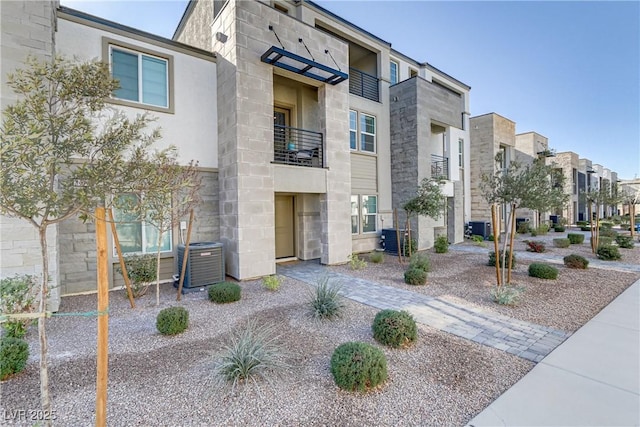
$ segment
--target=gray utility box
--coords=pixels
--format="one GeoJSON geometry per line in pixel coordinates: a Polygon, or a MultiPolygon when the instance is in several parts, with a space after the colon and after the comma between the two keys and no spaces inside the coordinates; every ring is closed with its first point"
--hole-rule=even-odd
{"type": "MultiPolygon", "coordinates": [[[[222,282],[225,280],[224,255],[223,244],[214,242],[189,243],[189,250],[187,258],[187,263],[183,287],[188,288],[200,287],[222,282]]],[[[181,271],[186,249],[184,244],[178,245],[177,276],[179,277],[181,271]]]]}
{"type": "Polygon", "coordinates": [[[487,221],[470,221],[469,223],[471,230],[472,235],[479,235],[486,239],[491,235],[491,223],[487,221]]]}

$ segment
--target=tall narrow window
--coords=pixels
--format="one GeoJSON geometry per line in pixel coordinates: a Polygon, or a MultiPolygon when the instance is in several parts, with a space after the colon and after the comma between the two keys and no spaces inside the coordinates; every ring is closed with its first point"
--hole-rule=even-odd
{"type": "Polygon", "coordinates": [[[351,195],[351,228],[352,234],[359,234],[359,201],[357,195],[351,195]]]}
{"type": "Polygon", "coordinates": [[[350,149],[355,150],[357,149],[357,112],[355,111],[350,110],[349,113],[349,118],[350,140],[350,149]]]}
{"type": "Polygon", "coordinates": [[[464,168],[464,140],[460,138],[458,141],[458,152],[459,168],[464,168]]]}
{"type": "Polygon", "coordinates": [[[360,150],[374,153],[375,151],[376,125],[375,121],[375,117],[365,114],[361,114],[360,127],[360,150]]]}
{"type": "Polygon", "coordinates": [[[399,79],[398,70],[398,63],[394,62],[395,61],[390,61],[390,84],[392,85],[398,83],[399,79]]]}

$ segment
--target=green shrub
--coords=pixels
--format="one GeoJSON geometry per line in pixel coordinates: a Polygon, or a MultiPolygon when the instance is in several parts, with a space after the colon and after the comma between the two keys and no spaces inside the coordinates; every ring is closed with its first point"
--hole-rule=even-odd
{"type": "Polygon", "coordinates": [[[614,239],[618,234],[619,233],[615,230],[610,228],[602,228],[599,233],[600,237],[608,237],[614,239]]]}
{"type": "Polygon", "coordinates": [[[29,347],[27,342],[18,338],[5,336],[0,339],[0,381],[20,372],[25,368],[29,354],[29,347]]]}
{"type": "Polygon", "coordinates": [[[532,237],[536,237],[538,234],[538,229],[536,228],[531,228],[530,231],[530,233],[532,237]]]}
{"type": "Polygon", "coordinates": [[[189,312],[183,307],[170,307],[162,310],[158,313],[156,321],[156,327],[159,332],[164,335],[175,335],[183,332],[187,329],[189,321],[189,312]]]}
{"type": "Polygon", "coordinates": [[[349,260],[350,266],[352,270],[359,270],[366,267],[367,263],[365,260],[360,258],[357,254],[354,253],[349,256],[349,260]]]}
{"type": "Polygon", "coordinates": [[[271,276],[267,276],[263,277],[262,282],[263,287],[270,291],[276,291],[280,288],[281,284],[281,282],[280,278],[276,275],[269,275],[271,276]]]}
{"type": "Polygon", "coordinates": [[[601,230],[611,230],[613,226],[613,222],[607,221],[600,221],[599,225],[601,230]]]}
{"type": "Polygon", "coordinates": [[[387,362],[384,353],[379,349],[369,344],[361,342],[347,342],[337,347],[334,352],[331,358],[331,372],[337,385],[341,388],[350,391],[357,391],[364,392],[375,388],[385,382],[387,378],[387,362]]]}
{"type": "MultiPolygon", "coordinates": [[[[151,283],[156,280],[156,270],[157,262],[156,255],[152,254],[146,254],[144,255],[127,255],[123,257],[128,276],[130,280],[132,293],[134,298],[138,298],[145,295],[151,283]]],[[[122,275],[123,273],[118,263],[116,271],[122,275]]]]}
{"type": "Polygon", "coordinates": [[[528,272],[529,276],[544,279],[556,279],[558,274],[558,269],[555,267],[550,265],[539,263],[532,263],[529,267],[528,272]]]}
{"type": "Polygon", "coordinates": [[[320,319],[332,319],[339,316],[344,308],[344,304],[340,291],[341,287],[338,283],[330,284],[327,276],[323,276],[318,282],[314,292],[313,291],[309,301],[310,311],[313,317],[320,319]]]}
{"type": "Polygon", "coordinates": [[[546,251],[546,246],[544,242],[540,241],[527,241],[527,251],[539,253],[542,253],[546,251]]]}
{"type": "MultiPolygon", "coordinates": [[[[496,264],[496,256],[494,251],[490,251],[492,252],[489,252],[489,259],[487,265],[490,266],[495,266],[496,264]]],[[[516,264],[516,255],[514,252],[512,260],[512,268],[515,268],[516,264]]],[[[507,250],[506,253],[505,264],[508,264],[510,254],[510,250],[507,250]]],[[[500,264],[502,267],[502,253],[500,250],[499,254],[500,258],[500,264]]]]}
{"type": "Polygon", "coordinates": [[[569,247],[571,243],[570,239],[566,238],[554,238],[553,241],[555,247],[562,248],[567,248],[569,247]]]}
{"type": "Polygon", "coordinates": [[[557,224],[554,227],[554,231],[557,232],[564,232],[565,230],[565,226],[557,224]]]}
{"type": "Polygon", "coordinates": [[[589,231],[591,230],[590,226],[586,225],[584,226],[582,226],[580,227],[581,231],[589,231]]]}
{"type": "Polygon", "coordinates": [[[417,252],[417,243],[416,239],[409,239],[405,237],[404,236],[403,241],[403,249],[402,247],[403,252],[402,255],[405,256],[409,256],[409,249],[411,254],[412,255],[417,252]]]}
{"type": "Polygon", "coordinates": [[[416,253],[411,257],[408,268],[416,268],[422,270],[427,273],[431,271],[430,261],[426,253],[416,253]]]}
{"type": "MultiPolygon", "coordinates": [[[[16,276],[5,278],[0,280],[0,313],[13,314],[30,313],[36,311],[36,296],[38,289],[35,276],[29,275],[16,275],[16,276]]],[[[11,319],[1,324],[6,337],[23,338],[27,331],[28,326],[32,324],[33,319],[11,319]]]]}
{"type": "Polygon", "coordinates": [[[435,252],[438,253],[444,253],[448,252],[449,243],[446,236],[438,236],[434,244],[435,252]]]}
{"type": "Polygon", "coordinates": [[[616,242],[620,248],[628,249],[632,249],[634,247],[634,243],[632,238],[631,236],[623,235],[617,235],[615,239],[616,242]]]}
{"type": "MultiPolygon", "coordinates": [[[[487,238],[487,240],[493,242],[495,240],[495,236],[492,234],[490,234],[487,238]]],[[[499,234],[498,238],[498,242],[502,241],[501,240],[501,236],[499,234]]]]}
{"type": "Polygon", "coordinates": [[[419,268],[413,267],[409,267],[404,274],[404,280],[406,284],[418,286],[421,285],[425,285],[427,280],[427,272],[419,268]]]}
{"type": "Polygon", "coordinates": [[[484,241],[484,237],[480,235],[472,235],[471,239],[472,239],[473,242],[478,243],[483,243],[484,241]]]}
{"type": "Polygon", "coordinates": [[[370,254],[369,259],[372,263],[376,263],[376,264],[385,262],[384,261],[384,253],[380,251],[375,251],[370,254]]]}
{"type": "Polygon", "coordinates": [[[226,382],[230,382],[234,388],[240,383],[253,382],[260,378],[266,378],[267,373],[288,367],[283,361],[285,354],[280,343],[280,338],[274,326],[259,324],[254,321],[250,321],[242,328],[235,331],[231,334],[229,344],[224,346],[220,355],[215,362],[214,371],[216,377],[226,382]]]}
{"type": "Polygon", "coordinates": [[[580,227],[584,226],[588,226],[589,225],[588,221],[578,221],[577,220],[576,225],[580,227]]]}
{"type": "Polygon", "coordinates": [[[210,301],[221,304],[225,303],[229,303],[237,301],[241,299],[241,288],[238,284],[231,282],[223,282],[210,286],[208,290],[208,297],[210,301]]]}
{"type": "Polygon", "coordinates": [[[588,267],[589,261],[582,256],[575,254],[564,256],[563,261],[565,266],[569,268],[578,269],[585,269],[588,267]]]}
{"type": "Polygon", "coordinates": [[[612,245],[613,241],[613,239],[612,237],[604,236],[599,236],[598,241],[598,246],[608,246],[612,245]]]}
{"type": "Polygon", "coordinates": [[[523,221],[517,224],[517,233],[522,234],[526,234],[530,232],[531,230],[528,221],[523,221]]]}
{"type": "Polygon", "coordinates": [[[621,260],[621,255],[618,248],[614,246],[608,245],[600,245],[596,251],[597,257],[602,260],[621,260]]]}
{"type": "Polygon", "coordinates": [[[585,236],[584,234],[578,233],[568,233],[567,236],[571,244],[581,244],[584,242],[585,236]]]}
{"type": "Polygon", "coordinates": [[[518,304],[520,300],[521,296],[523,292],[523,288],[509,285],[504,285],[494,287],[490,290],[490,294],[493,301],[501,305],[506,305],[513,306],[518,304]]]}
{"type": "Polygon", "coordinates": [[[402,347],[406,347],[410,345],[416,340],[417,334],[417,328],[416,323],[411,314],[406,311],[397,311],[387,309],[377,313],[372,326],[373,336],[379,343],[395,348],[402,347]]]}
{"type": "Polygon", "coordinates": [[[548,232],[550,228],[548,224],[540,224],[537,228],[536,230],[538,235],[546,235],[548,232]]]}

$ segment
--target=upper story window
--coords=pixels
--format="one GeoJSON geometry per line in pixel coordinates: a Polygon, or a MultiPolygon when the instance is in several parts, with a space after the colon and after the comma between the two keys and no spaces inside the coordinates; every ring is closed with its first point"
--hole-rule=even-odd
{"type": "Polygon", "coordinates": [[[350,149],[363,152],[374,153],[376,152],[376,119],[374,116],[364,113],[360,113],[350,109],[349,114],[350,144],[350,149]]]}
{"type": "Polygon", "coordinates": [[[462,138],[458,139],[458,158],[459,168],[464,168],[464,141],[462,138]]]}
{"type": "Polygon", "coordinates": [[[418,76],[418,71],[414,69],[410,68],[409,70],[409,74],[410,78],[418,76]]]}
{"type": "Polygon", "coordinates": [[[399,79],[398,71],[399,69],[398,63],[393,61],[390,61],[390,84],[392,85],[398,83],[399,79]]]}
{"type": "Polygon", "coordinates": [[[173,112],[172,75],[172,57],[140,48],[118,41],[105,39],[105,47],[113,77],[119,81],[121,87],[115,91],[112,99],[115,103],[152,110],[166,112],[173,112]]]}

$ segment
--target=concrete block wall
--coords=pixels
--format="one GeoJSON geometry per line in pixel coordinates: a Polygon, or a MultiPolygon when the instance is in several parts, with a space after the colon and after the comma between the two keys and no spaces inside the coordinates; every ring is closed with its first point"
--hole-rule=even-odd
{"type": "Polygon", "coordinates": [[[573,170],[576,169],[576,181],[577,179],[577,172],[580,167],[579,158],[577,154],[573,152],[559,152],[555,157],[548,159],[554,167],[562,169],[562,174],[564,177],[564,185],[563,189],[564,193],[571,196],[562,212],[562,216],[572,222],[577,215],[574,211],[574,202],[576,205],[579,201],[579,194],[577,182],[574,189],[573,174],[573,170]]]}

